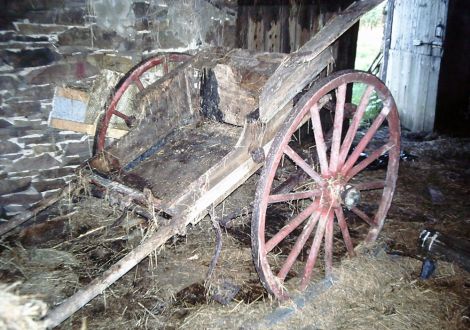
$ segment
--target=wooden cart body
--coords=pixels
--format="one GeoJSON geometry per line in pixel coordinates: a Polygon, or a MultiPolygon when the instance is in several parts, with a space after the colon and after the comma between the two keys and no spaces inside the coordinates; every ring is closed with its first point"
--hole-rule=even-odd
{"type": "MultiPolygon", "coordinates": [[[[140,190],[144,188],[151,192],[157,215],[160,211],[165,217],[179,219],[171,224],[183,230],[188,223],[196,223],[206,215],[211,207],[221,202],[255,172],[261,167],[272,140],[292,108],[294,98],[322,73],[328,74],[328,68],[334,69],[332,43],[356,22],[366,12],[382,1],[361,1],[353,5],[333,20],[300,49],[293,54],[257,53],[239,49],[228,51],[221,49],[211,49],[197,54],[141,93],[134,111],[138,122],[128,134],[93,157],[89,163],[94,170],[123,185],[140,190]]],[[[133,191],[137,204],[146,201],[147,197],[137,191],[133,191]]],[[[110,187],[111,182],[95,177],[95,184],[110,187]]],[[[126,200],[125,195],[116,199],[126,200]]]]}

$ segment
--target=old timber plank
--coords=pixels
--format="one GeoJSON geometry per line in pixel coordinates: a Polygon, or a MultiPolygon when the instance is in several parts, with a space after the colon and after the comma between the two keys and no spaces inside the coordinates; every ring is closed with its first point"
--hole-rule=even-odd
{"type": "MultiPolygon", "coordinates": [[[[85,133],[91,136],[95,135],[96,129],[95,125],[91,124],[87,124],[70,120],[55,118],[51,118],[50,121],[49,126],[62,130],[74,131],[76,132],[85,133]]],[[[107,132],[107,137],[116,138],[121,138],[129,132],[126,130],[117,129],[113,128],[109,128],[107,132]]]]}
{"type": "Polygon", "coordinates": [[[240,135],[242,128],[222,123],[211,121],[203,121],[195,125],[188,125],[175,129],[170,139],[159,148],[153,155],[139,163],[133,168],[123,168],[127,173],[134,174],[146,179],[153,194],[159,198],[168,201],[187,191],[189,185],[209,170],[212,166],[216,164],[234,148],[240,135]]]}
{"type": "MultiPolygon", "coordinates": [[[[234,125],[241,126],[245,124],[246,116],[258,107],[260,92],[267,81],[287,55],[278,53],[256,53],[252,51],[236,49],[229,52],[226,57],[208,72],[208,78],[213,78],[207,82],[213,85],[205,87],[204,92],[211,91],[214,97],[205,104],[216,101],[215,105],[221,116],[221,121],[234,125]]],[[[205,111],[203,104],[203,112],[205,111]]]]}
{"type": "Polygon", "coordinates": [[[330,45],[361,18],[361,16],[375,7],[384,0],[364,0],[362,1],[357,1],[350,6],[343,12],[329,21],[318,33],[296,52],[289,55],[267,82],[261,93],[259,102],[260,114],[260,118],[263,122],[267,122],[278,111],[307,85],[322,69],[328,65],[328,61],[332,56],[328,57],[328,49],[330,45]]]}

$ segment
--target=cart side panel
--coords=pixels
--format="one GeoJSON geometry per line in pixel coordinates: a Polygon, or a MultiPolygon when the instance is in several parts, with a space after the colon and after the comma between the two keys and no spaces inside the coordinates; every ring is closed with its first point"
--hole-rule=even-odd
{"type": "Polygon", "coordinates": [[[198,82],[194,76],[194,70],[186,64],[179,70],[174,70],[164,78],[137,95],[134,101],[134,107],[136,111],[137,122],[127,135],[116,141],[92,159],[90,163],[94,168],[103,173],[117,171],[140,156],[144,152],[152,147],[156,142],[161,140],[174,129],[181,126],[196,122],[200,119],[198,82]]]}

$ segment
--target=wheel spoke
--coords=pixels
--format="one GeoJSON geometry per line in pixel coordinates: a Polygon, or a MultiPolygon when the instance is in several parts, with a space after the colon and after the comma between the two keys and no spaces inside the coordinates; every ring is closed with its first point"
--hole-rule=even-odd
{"type": "Polygon", "coordinates": [[[329,216],[329,212],[333,212],[331,210],[326,212],[322,212],[313,241],[307,261],[304,269],[304,273],[301,282],[300,289],[304,290],[307,286],[311,277],[314,265],[315,265],[322,239],[324,235],[325,229],[329,216]]]}
{"type": "Polygon", "coordinates": [[[310,217],[302,232],[297,239],[283,266],[279,272],[277,276],[282,280],[284,280],[287,274],[296,260],[301,251],[312,232],[317,222],[321,212],[314,212],[310,217]]]}
{"type": "Polygon", "coordinates": [[[283,182],[281,183],[275,188],[272,191],[273,194],[280,194],[287,193],[293,190],[299,184],[304,182],[308,179],[308,175],[301,169],[299,168],[283,182]]]}
{"type": "Polygon", "coordinates": [[[355,184],[354,186],[356,189],[361,191],[366,190],[373,190],[382,189],[384,188],[386,184],[385,181],[381,180],[383,181],[376,181],[361,183],[355,184]]]}
{"type": "Polygon", "coordinates": [[[369,165],[373,162],[392,148],[394,147],[394,143],[390,142],[377,149],[373,152],[366,158],[356,165],[346,173],[346,181],[348,181],[357,174],[363,170],[369,165]]]}
{"type": "Polygon", "coordinates": [[[266,242],[265,249],[266,247],[266,253],[268,253],[288,235],[294,230],[306,219],[316,210],[318,209],[319,203],[318,201],[314,201],[306,208],[300,213],[280,229],[279,232],[266,242]]]}
{"type": "Polygon", "coordinates": [[[117,110],[112,110],[111,113],[116,116],[125,120],[125,121],[129,120],[130,117],[121,112],[117,110]]]}
{"type": "Polygon", "coordinates": [[[375,226],[375,224],[373,220],[364,212],[356,207],[354,207],[350,210],[354,213],[360,218],[364,221],[371,226],[375,226]]]}
{"type": "Polygon", "coordinates": [[[339,164],[343,164],[345,160],[350,149],[358,128],[367,106],[369,102],[369,99],[374,89],[374,86],[368,86],[364,92],[358,107],[357,108],[341,147],[340,150],[339,160],[339,164]]]}
{"type": "Polygon", "coordinates": [[[315,171],[314,171],[312,167],[295,152],[291,147],[287,145],[284,150],[284,153],[288,156],[314,180],[318,183],[321,184],[323,183],[323,180],[321,176],[315,171]]]}
{"type": "Polygon", "coordinates": [[[136,77],[134,80],[134,82],[138,88],[140,90],[138,91],[143,91],[145,88],[142,82],[139,77],[136,77]]]}
{"type": "Polygon", "coordinates": [[[333,233],[334,217],[334,213],[330,212],[328,216],[328,219],[325,230],[325,238],[324,242],[325,256],[324,254],[325,262],[325,275],[328,277],[332,275],[333,265],[333,233]]]}
{"type": "Polygon", "coordinates": [[[337,218],[338,224],[342,233],[343,239],[349,255],[351,257],[355,256],[355,252],[353,246],[350,236],[348,226],[343,212],[342,207],[337,207],[339,208],[335,209],[335,213],[337,218]]]}
{"type": "Polygon", "coordinates": [[[163,65],[163,71],[164,75],[168,74],[169,72],[169,68],[168,57],[165,56],[164,58],[163,65]]]}
{"type": "Polygon", "coordinates": [[[328,175],[329,173],[328,166],[328,162],[326,152],[326,145],[324,139],[322,127],[319,114],[319,107],[317,103],[311,107],[310,111],[312,123],[312,126],[314,134],[316,144],[316,148],[320,165],[321,173],[323,175],[328,175]]]}
{"type": "Polygon", "coordinates": [[[338,163],[339,153],[341,141],[341,137],[343,122],[344,112],[344,108],[346,93],[346,85],[344,84],[338,87],[336,95],[336,105],[334,122],[332,139],[332,143],[330,155],[330,164],[329,168],[330,172],[336,172],[339,168],[338,163]]]}
{"type": "Polygon", "coordinates": [[[317,197],[321,195],[321,190],[317,189],[313,190],[311,190],[293,193],[270,195],[268,198],[268,203],[276,203],[289,201],[296,200],[305,199],[315,197],[317,197]]]}
{"type": "Polygon", "coordinates": [[[376,118],[370,127],[367,132],[362,138],[344,165],[342,169],[342,174],[347,173],[352,167],[356,162],[360,155],[365,149],[368,144],[369,143],[388,114],[390,110],[390,106],[385,106],[376,118]]]}

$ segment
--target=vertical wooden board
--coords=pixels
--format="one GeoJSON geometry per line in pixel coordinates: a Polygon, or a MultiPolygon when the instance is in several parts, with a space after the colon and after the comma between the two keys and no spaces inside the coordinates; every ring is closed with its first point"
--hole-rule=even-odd
{"type": "Polygon", "coordinates": [[[386,82],[393,94],[397,104],[403,127],[415,131],[424,131],[429,132],[433,130],[434,124],[437,93],[440,65],[442,54],[442,48],[438,45],[443,43],[443,38],[439,36],[439,29],[445,29],[448,0],[396,0],[394,5],[392,33],[387,68],[386,82]]]}
{"type": "Polygon", "coordinates": [[[272,21],[270,25],[270,29],[267,31],[265,41],[264,49],[270,52],[279,52],[281,48],[280,41],[281,22],[279,21],[272,21]]]}
{"type": "Polygon", "coordinates": [[[297,33],[298,27],[298,26],[297,22],[294,17],[290,16],[289,15],[288,23],[289,29],[288,27],[289,33],[289,47],[291,51],[295,51],[297,50],[296,45],[298,45],[301,39],[296,37],[300,35],[297,33]]]}
{"type": "Polygon", "coordinates": [[[395,0],[394,11],[394,15],[392,28],[391,49],[409,51],[417,54],[432,55],[438,50],[426,45],[416,45],[418,40],[424,43],[436,40],[436,28],[439,24],[445,27],[447,14],[448,0],[395,0]]]}
{"type": "Polygon", "coordinates": [[[434,57],[422,55],[418,55],[391,50],[388,68],[388,85],[397,103],[400,113],[401,122],[404,127],[413,131],[432,131],[434,122],[436,101],[435,92],[437,88],[437,80],[433,77],[438,74],[439,66],[439,59],[434,57]]]}

